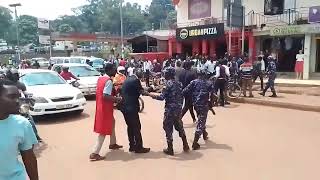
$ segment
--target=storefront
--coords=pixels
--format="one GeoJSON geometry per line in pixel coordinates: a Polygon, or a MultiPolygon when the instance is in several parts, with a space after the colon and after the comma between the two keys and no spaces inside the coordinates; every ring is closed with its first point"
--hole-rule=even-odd
{"type": "Polygon", "coordinates": [[[296,54],[298,54],[299,50],[302,49],[305,55],[304,68],[304,79],[309,79],[311,74],[320,73],[320,23],[313,24],[298,25],[284,26],[280,26],[274,27],[270,29],[270,35],[265,37],[261,37],[261,50],[267,50],[270,52],[275,52],[278,54],[279,68],[280,71],[289,72],[293,72],[296,60],[296,54]]]}
{"type": "MultiPolygon", "coordinates": [[[[225,41],[224,30],[224,25],[222,22],[217,24],[213,24],[197,26],[177,28],[176,31],[176,53],[180,55],[187,56],[195,55],[197,54],[214,56],[215,55],[220,56],[218,55],[222,55],[226,52],[227,46],[225,41]]],[[[169,49],[169,54],[175,50],[169,49]]],[[[168,47],[174,47],[173,45],[168,47]]]]}

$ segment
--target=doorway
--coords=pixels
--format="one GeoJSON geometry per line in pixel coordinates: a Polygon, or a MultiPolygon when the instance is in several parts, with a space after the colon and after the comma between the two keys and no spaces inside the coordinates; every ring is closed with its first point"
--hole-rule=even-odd
{"type": "Polygon", "coordinates": [[[320,72],[320,38],[316,40],[316,65],[315,70],[316,72],[320,72]]]}

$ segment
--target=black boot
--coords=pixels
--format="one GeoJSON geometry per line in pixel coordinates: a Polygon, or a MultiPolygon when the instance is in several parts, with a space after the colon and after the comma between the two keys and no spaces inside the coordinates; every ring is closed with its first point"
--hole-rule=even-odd
{"type": "Polygon", "coordinates": [[[273,94],[270,96],[268,97],[278,97],[275,91],[272,91],[273,94]]]}
{"type": "Polygon", "coordinates": [[[182,139],[183,144],[183,148],[184,152],[188,152],[190,150],[187,140],[186,136],[183,136],[182,139]]]}
{"type": "Polygon", "coordinates": [[[164,149],[163,152],[168,155],[173,156],[174,156],[173,145],[173,143],[171,142],[167,142],[168,146],[167,149],[164,149]]]}
{"type": "Polygon", "coordinates": [[[260,94],[259,92],[260,95],[265,96],[266,90],[265,88],[260,94]]]}
{"type": "Polygon", "coordinates": [[[194,141],[192,147],[193,150],[197,150],[200,149],[200,144],[199,146],[198,141],[200,137],[200,136],[196,134],[194,138],[194,141]]]}
{"type": "Polygon", "coordinates": [[[204,130],[203,133],[203,138],[205,141],[209,139],[208,134],[206,130],[204,130]]]}

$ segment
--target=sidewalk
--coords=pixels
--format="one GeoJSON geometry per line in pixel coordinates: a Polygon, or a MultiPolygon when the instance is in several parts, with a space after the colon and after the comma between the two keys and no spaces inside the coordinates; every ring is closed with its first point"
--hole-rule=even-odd
{"type": "Polygon", "coordinates": [[[251,104],[255,104],[259,105],[276,107],[290,109],[294,109],[298,110],[307,111],[320,112],[320,97],[316,96],[300,95],[285,94],[281,93],[278,94],[279,98],[275,98],[267,97],[272,94],[267,92],[266,97],[264,97],[258,94],[258,92],[254,92],[254,98],[248,98],[240,97],[239,99],[235,99],[231,100],[231,102],[244,103],[251,104]]]}
{"type": "Polygon", "coordinates": [[[276,82],[276,85],[284,86],[288,86],[292,87],[292,86],[296,87],[300,87],[315,86],[320,86],[320,80],[305,80],[289,79],[282,79],[278,78],[280,79],[276,79],[275,84],[276,82]]]}

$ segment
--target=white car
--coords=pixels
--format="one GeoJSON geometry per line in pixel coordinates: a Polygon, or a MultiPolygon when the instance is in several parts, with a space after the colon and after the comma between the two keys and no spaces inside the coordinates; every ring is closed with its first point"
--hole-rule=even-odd
{"type": "Polygon", "coordinates": [[[101,75],[101,73],[96,70],[92,67],[86,64],[67,63],[65,64],[57,64],[53,65],[52,70],[58,72],[63,69],[61,68],[64,67],[69,67],[69,72],[73,73],[72,74],[80,79],[78,82],[79,82],[80,86],[78,87],[84,95],[88,96],[91,95],[95,95],[96,93],[97,82],[99,78],[101,75]]]}
{"type": "Polygon", "coordinates": [[[28,69],[23,70],[19,70],[20,76],[20,80],[26,85],[28,93],[32,94],[32,96],[35,100],[35,104],[33,108],[29,113],[33,116],[38,116],[50,114],[54,114],[66,112],[73,112],[82,113],[86,104],[86,100],[83,94],[79,89],[74,87],[69,84],[59,75],[55,72],[48,70],[28,69]]]}

